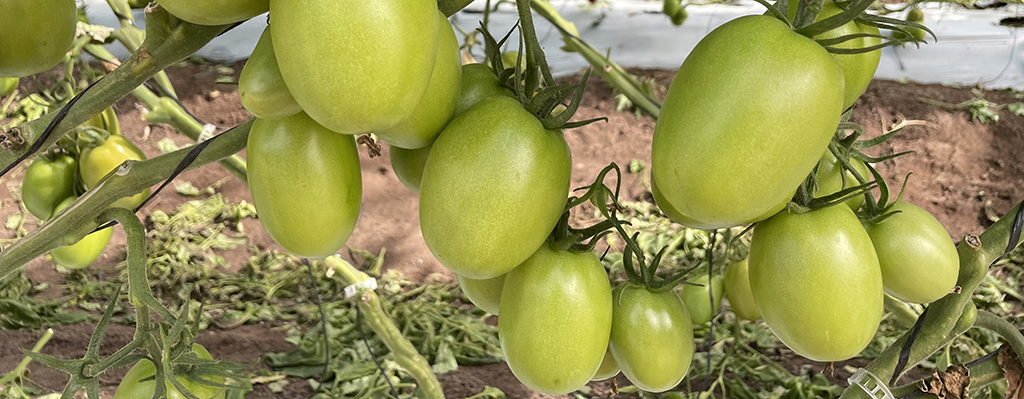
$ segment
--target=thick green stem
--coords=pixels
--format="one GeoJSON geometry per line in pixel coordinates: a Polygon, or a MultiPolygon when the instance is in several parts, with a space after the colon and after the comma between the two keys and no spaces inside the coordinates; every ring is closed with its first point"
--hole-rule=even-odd
{"type": "Polygon", "coordinates": [[[976,327],[984,328],[992,331],[996,333],[1008,343],[1017,355],[1024,366],[1024,335],[1011,323],[989,312],[979,310],[975,324],[976,327]]]}
{"type": "MultiPolygon", "coordinates": [[[[412,374],[427,397],[433,399],[444,399],[444,394],[439,383],[428,362],[403,335],[384,310],[376,293],[371,290],[361,289],[357,302],[367,322],[392,352],[396,362],[412,374]]],[[[341,276],[346,283],[353,284],[369,279],[368,275],[357,270],[340,256],[329,256],[323,260],[329,267],[341,276]]]]}
{"type": "MultiPolygon", "coordinates": [[[[4,278],[32,259],[60,246],[73,244],[81,239],[99,224],[95,216],[115,201],[121,198],[134,195],[166,179],[168,175],[186,156],[193,149],[189,147],[144,161],[127,161],[114,173],[84,194],[64,211],[4,250],[0,260],[0,279],[4,278]]],[[[245,148],[252,119],[235,128],[218,136],[214,142],[210,143],[185,170],[190,170],[209,163],[217,161],[240,151],[245,148]]]]}
{"type": "Polygon", "coordinates": [[[167,323],[173,323],[176,317],[155,298],[148,282],[147,273],[146,235],[145,228],[134,212],[125,208],[111,208],[102,212],[98,219],[102,221],[115,221],[121,224],[125,232],[129,289],[129,300],[136,308],[136,321],[138,325],[136,332],[136,338],[148,333],[150,321],[148,308],[153,308],[167,323]]]}
{"type": "Polygon", "coordinates": [[[543,82],[549,87],[553,87],[555,83],[539,41],[534,25],[530,4],[533,0],[516,0],[520,20],[519,22],[526,50],[526,58],[527,66],[526,70],[527,76],[526,86],[529,91],[525,94],[529,97],[532,97],[534,88],[539,87],[539,78],[536,74],[538,66],[542,74],[543,82]]]}

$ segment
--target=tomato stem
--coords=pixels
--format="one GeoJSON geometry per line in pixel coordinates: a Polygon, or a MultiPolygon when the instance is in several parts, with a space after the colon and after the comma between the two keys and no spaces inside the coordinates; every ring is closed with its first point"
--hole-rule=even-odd
{"type": "Polygon", "coordinates": [[[1024,335],[1011,323],[987,311],[978,310],[975,326],[989,330],[994,332],[1006,341],[1017,355],[1018,359],[1024,368],[1024,335]]]}

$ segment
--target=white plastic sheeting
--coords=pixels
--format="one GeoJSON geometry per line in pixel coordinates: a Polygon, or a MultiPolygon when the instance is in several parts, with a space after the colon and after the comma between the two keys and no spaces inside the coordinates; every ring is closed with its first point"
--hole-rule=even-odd
{"type": "MultiPolygon", "coordinates": [[[[934,30],[939,39],[919,48],[885,48],[876,77],[886,79],[907,79],[923,83],[952,83],[968,85],[981,84],[986,87],[1024,89],[1024,54],[1019,54],[1024,46],[1024,37],[1017,39],[1017,30],[996,25],[1000,19],[1017,14],[1022,9],[1013,5],[997,10],[966,10],[950,5],[930,4],[925,6],[925,24],[934,30]]],[[[689,17],[681,27],[674,26],[660,11],[661,1],[610,0],[603,6],[596,6],[585,0],[552,1],[563,16],[577,25],[582,37],[598,49],[609,50],[613,60],[626,67],[663,68],[676,68],[700,39],[714,28],[738,16],[763,13],[764,8],[751,0],[742,0],[734,4],[696,5],[688,7],[689,17]]],[[[249,56],[266,24],[266,18],[260,15],[215,40],[200,51],[199,56],[218,61],[236,61],[249,56]]],[[[561,36],[546,20],[536,18],[536,27],[554,73],[560,75],[575,73],[588,66],[581,56],[560,51],[561,36]]],[[[479,0],[453,18],[453,25],[466,32],[477,28],[482,18],[483,1],[479,0]]],[[[504,5],[499,11],[491,14],[490,29],[499,38],[517,21],[517,14],[510,5],[504,5]]],[[[93,23],[117,27],[118,22],[103,0],[84,0],[89,5],[88,14],[93,23]]],[[[110,50],[122,58],[129,54],[118,44],[111,44],[110,50]]],[[[141,25],[143,19],[141,11],[136,10],[136,17],[141,25]]],[[[510,48],[515,49],[517,36],[513,35],[510,48]]]]}

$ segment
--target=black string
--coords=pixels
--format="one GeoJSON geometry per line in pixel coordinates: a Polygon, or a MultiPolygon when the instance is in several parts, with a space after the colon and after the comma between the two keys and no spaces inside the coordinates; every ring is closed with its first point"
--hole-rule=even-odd
{"type": "Polygon", "coordinates": [[[327,377],[331,357],[330,346],[329,348],[330,341],[328,337],[327,323],[321,299],[318,288],[316,276],[313,271],[311,263],[307,258],[306,264],[312,284],[312,293],[320,315],[324,338],[325,356],[324,368],[321,376],[321,380],[318,385],[317,389],[314,390],[314,394],[323,391],[324,381],[327,377]]]}
{"type": "Polygon", "coordinates": [[[1024,229],[1024,202],[1019,204],[1011,231],[1009,241],[1003,255],[996,259],[997,261],[1012,251],[1013,251],[1020,241],[1021,236],[1024,229]]]}
{"type": "Polygon", "coordinates": [[[912,345],[916,339],[924,323],[927,313],[930,308],[926,307],[915,323],[911,330],[908,338],[901,350],[897,364],[892,377],[889,383],[890,386],[894,385],[908,364],[912,345]]]}
{"type": "Polygon", "coordinates": [[[711,282],[712,276],[714,255],[714,249],[716,241],[717,230],[712,230],[710,236],[710,247],[708,251],[708,263],[709,263],[707,287],[710,300],[710,305],[711,319],[709,322],[709,339],[707,351],[707,372],[705,378],[705,385],[709,387],[711,375],[711,354],[714,341],[714,324],[713,320],[715,316],[715,301],[712,280],[711,282]]]}
{"type": "Polygon", "coordinates": [[[102,78],[91,84],[84,90],[75,95],[72,99],[59,110],[46,128],[25,153],[20,156],[17,160],[10,164],[0,173],[0,177],[2,177],[16,166],[40,150],[43,145],[59,123],[66,117],[71,107],[90,89],[102,80],[102,78]]]}
{"type": "Polygon", "coordinates": [[[356,304],[357,318],[357,328],[366,347],[372,359],[376,365],[382,376],[389,386],[394,397],[398,398],[399,396],[397,391],[391,382],[381,364],[373,353],[368,339],[362,327],[362,317],[360,308],[358,304],[356,304]]]}

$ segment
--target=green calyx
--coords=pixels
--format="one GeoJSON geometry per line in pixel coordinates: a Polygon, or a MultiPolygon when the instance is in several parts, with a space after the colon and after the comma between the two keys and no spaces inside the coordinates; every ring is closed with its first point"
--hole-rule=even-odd
{"type": "Polygon", "coordinates": [[[857,54],[875,51],[885,47],[910,43],[918,44],[925,42],[922,34],[915,36],[913,32],[926,32],[934,38],[934,32],[917,21],[892,18],[864,12],[874,4],[874,0],[838,0],[833,3],[842,10],[825,18],[819,18],[829,0],[780,0],[772,5],[766,0],[755,0],[767,8],[769,14],[784,22],[800,34],[813,39],[832,54],[857,54]],[[819,38],[818,36],[846,25],[852,21],[861,26],[874,28],[873,32],[869,31],[828,38],[819,38]],[[878,44],[861,47],[839,46],[845,43],[856,40],[863,40],[867,38],[875,38],[884,40],[878,44]],[[894,32],[894,36],[886,37],[878,33],[877,29],[888,29],[894,32]],[[797,1],[795,8],[790,3],[797,1]]]}

